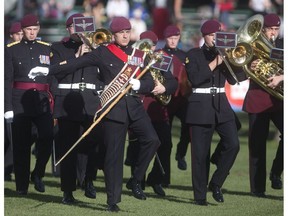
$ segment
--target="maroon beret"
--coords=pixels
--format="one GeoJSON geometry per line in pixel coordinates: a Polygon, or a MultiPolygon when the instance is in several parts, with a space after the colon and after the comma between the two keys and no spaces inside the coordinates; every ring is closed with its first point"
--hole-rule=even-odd
{"type": "Polygon", "coordinates": [[[22,28],[28,27],[31,26],[36,26],[40,25],[39,22],[38,17],[33,14],[30,14],[26,15],[22,18],[21,23],[22,28]]]}
{"type": "Polygon", "coordinates": [[[127,18],[123,17],[114,17],[111,22],[110,25],[110,29],[112,33],[116,33],[121,31],[124,30],[130,30],[131,28],[131,24],[129,20],[127,18]]]}
{"type": "Polygon", "coordinates": [[[205,21],[201,27],[201,32],[203,36],[213,33],[214,33],[221,30],[221,24],[216,20],[209,20],[205,21]]]}
{"type": "Polygon", "coordinates": [[[73,24],[73,18],[76,17],[74,18],[79,17],[84,17],[84,15],[80,13],[76,13],[72,15],[66,20],[66,27],[68,27],[73,24]]]}
{"type": "Polygon", "coordinates": [[[9,30],[10,35],[11,34],[17,33],[23,30],[21,28],[21,23],[20,22],[16,22],[12,24],[9,30]]]}
{"type": "Polygon", "coordinates": [[[156,34],[152,31],[148,30],[149,31],[145,31],[140,34],[140,40],[145,39],[149,39],[154,43],[152,44],[156,45],[158,41],[158,38],[156,34]]]}
{"type": "Polygon", "coordinates": [[[276,14],[268,14],[264,16],[264,25],[265,27],[280,26],[281,22],[281,21],[278,15],[276,14]]]}
{"type": "Polygon", "coordinates": [[[177,26],[173,25],[169,25],[164,31],[164,37],[167,38],[172,36],[176,36],[180,35],[180,30],[177,26]]]}

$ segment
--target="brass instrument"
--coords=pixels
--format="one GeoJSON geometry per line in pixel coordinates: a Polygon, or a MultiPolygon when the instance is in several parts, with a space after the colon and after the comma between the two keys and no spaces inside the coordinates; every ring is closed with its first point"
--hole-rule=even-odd
{"type": "Polygon", "coordinates": [[[232,49],[226,49],[225,52],[227,56],[228,61],[232,64],[238,67],[242,67],[247,75],[249,77],[255,82],[263,88],[270,94],[278,99],[283,100],[283,94],[284,92],[283,85],[280,85],[273,89],[267,86],[268,82],[268,78],[279,75],[283,74],[283,61],[271,59],[269,55],[273,46],[268,40],[262,32],[264,20],[263,16],[258,14],[253,16],[247,20],[247,22],[241,27],[236,32],[238,37],[237,46],[232,49]],[[260,59],[260,60],[255,71],[251,70],[250,67],[251,62],[256,59],[260,59]]]}
{"type": "Polygon", "coordinates": [[[100,44],[104,43],[108,43],[112,41],[112,33],[108,30],[103,28],[99,28],[94,32],[88,32],[83,35],[85,36],[82,36],[82,39],[84,39],[84,43],[88,45],[91,50],[96,49],[100,44]]]}
{"type": "MultiPolygon", "coordinates": [[[[133,47],[143,51],[147,53],[147,57],[148,59],[152,57],[149,56],[154,53],[153,52],[151,49],[153,45],[153,42],[149,39],[143,39],[134,43],[132,46],[133,47]]],[[[165,78],[162,74],[160,70],[154,68],[150,68],[150,72],[152,76],[154,81],[157,80],[158,80],[163,86],[165,82],[165,78]]],[[[172,97],[171,95],[168,95],[164,93],[163,94],[155,95],[153,96],[163,105],[168,105],[172,97]]]]}

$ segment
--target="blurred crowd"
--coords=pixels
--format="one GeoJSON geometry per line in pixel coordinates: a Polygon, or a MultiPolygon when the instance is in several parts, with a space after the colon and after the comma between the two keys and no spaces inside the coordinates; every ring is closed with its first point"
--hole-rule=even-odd
{"type": "MultiPolygon", "coordinates": [[[[258,13],[270,13],[274,12],[283,18],[283,0],[248,0],[244,1],[232,0],[215,0],[195,1],[191,2],[183,0],[26,0],[20,1],[14,0],[5,3],[5,28],[5,36],[9,37],[8,30],[12,22],[20,20],[26,13],[32,13],[40,17],[41,20],[64,22],[72,13],[83,13],[84,16],[93,16],[95,19],[96,28],[108,27],[111,20],[114,16],[123,16],[129,19],[132,25],[132,40],[138,40],[140,33],[148,29],[155,32],[159,39],[159,45],[163,39],[163,31],[169,24],[176,24],[183,32],[187,31],[191,31],[189,24],[194,17],[182,11],[185,9],[195,9],[197,20],[200,20],[198,26],[201,26],[201,20],[216,18],[223,24],[222,29],[229,31],[236,31],[239,26],[235,26],[233,14],[238,9],[245,10],[248,16],[258,13]]],[[[186,43],[191,46],[198,46],[201,35],[192,32],[187,39],[183,33],[182,42],[186,43]]],[[[283,31],[281,28],[280,35],[283,35],[283,31]]]]}

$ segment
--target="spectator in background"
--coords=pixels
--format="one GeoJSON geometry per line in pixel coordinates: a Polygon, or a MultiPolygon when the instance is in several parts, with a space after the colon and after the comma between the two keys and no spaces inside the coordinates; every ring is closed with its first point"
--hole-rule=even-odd
{"type": "Polygon", "coordinates": [[[102,27],[102,23],[104,20],[105,8],[103,0],[84,0],[83,3],[83,7],[85,11],[84,14],[84,16],[94,16],[95,18],[95,22],[96,28],[100,28],[102,27]]]}
{"type": "Polygon", "coordinates": [[[131,41],[135,41],[139,40],[140,36],[141,33],[146,31],[147,30],[147,26],[145,21],[142,18],[143,11],[141,7],[140,7],[133,9],[133,17],[129,19],[132,27],[131,32],[131,41]]]}
{"type": "Polygon", "coordinates": [[[226,28],[230,28],[231,27],[230,18],[230,14],[235,8],[236,1],[234,0],[214,0],[215,5],[214,8],[214,17],[219,20],[222,24],[224,24],[226,28]]]}
{"type": "Polygon", "coordinates": [[[251,10],[252,11],[252,15],[256,14],[260,14],[265,15],[271,8],[272,4],[270,0],[249,0],[248,6],[251,10]]]}
{"type": "Polygon", "coordinates": [[[130,8],[128,0],[108,0],[106,7],[106,13],[109,20],[112,20],[113,17],[117,17],[122,16],[126,18],[129,18],[129,12],[130,8]]]}

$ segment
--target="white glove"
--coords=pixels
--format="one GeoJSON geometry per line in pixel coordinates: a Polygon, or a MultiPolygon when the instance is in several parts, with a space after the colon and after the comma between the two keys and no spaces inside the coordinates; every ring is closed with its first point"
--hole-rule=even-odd
{"type": "Polygon", "coordinates": [[[132,85],[132,89],[135,91],[139,90],[140,88],[140,81],[136,79],[133,79],[133,78],[128,82],[132,85]]]}
{"type": "Polygon", "coordinates": [[[4,113],[4,118],[5,118],[8,123],[9,121],[9,123],[13,121],[14,113],[13,111],[8,111],[4,113]]]}
{"type": "Polygon", "coordinates": [[[45,67],[38,66],[33,68],[32,68],[29,73],[28,76],[31,79],[33,79],[38,76],[47,76],[49,72],[49,68],[45,67]]]}

